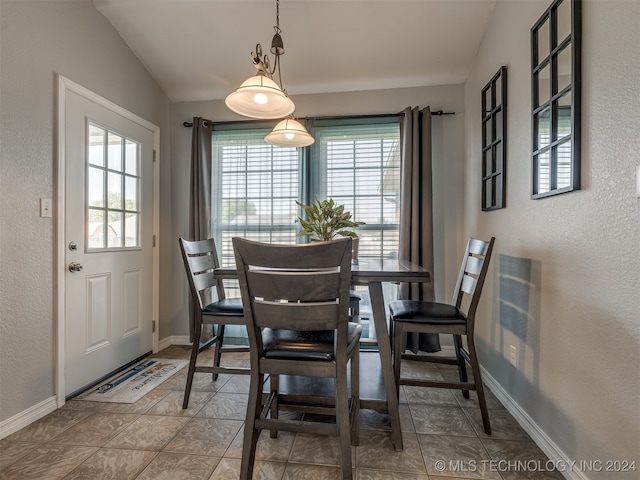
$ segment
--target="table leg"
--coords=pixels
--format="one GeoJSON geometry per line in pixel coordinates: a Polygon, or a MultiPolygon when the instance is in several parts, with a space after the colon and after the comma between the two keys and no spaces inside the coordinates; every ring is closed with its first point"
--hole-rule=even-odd
{"type": "Polygon", "coordinates": [[[395,380],[392,365],[392,358],[389,334],[388,333],[382,286],[381,282],[370,282],[368,285],[372,308],[373,318],[377,334],[377,340],[381,363],[381,367],[385,389],[387,407],[392,430],[392,442],[396,451],[402,451],[403,447],[399,414],[399,403],[396,394],[395,380]]]}

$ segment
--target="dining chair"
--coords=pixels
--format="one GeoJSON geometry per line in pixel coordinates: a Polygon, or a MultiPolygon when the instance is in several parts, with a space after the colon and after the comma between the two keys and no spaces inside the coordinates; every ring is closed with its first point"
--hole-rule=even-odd
{"type": "Polygon", "coordinates": [[[495,240],[493,236],[488,242],[469,237],[454,291],[452,304],[422,301],[398,300],[390,302],[391,327],[394,344],[393,365],[397,389],[402,385],[456,389],[462,389],[464,398],[469,398],[469,390],[476,390],[485,433],[491,435],[491,429],[474,339],[475,316],[489,264],[495,240]],[[455,357],[447,357],[419,354],[404,354],[404,336],[407,332],[424,333],[453,334],[455,357]],[[458,365],[459,382],[429,380],[401,377],[401,360],[413,360],[439,363],[458,365]],[[466,368],[468,362],[471,368],[473,380],[469,381],[466,368]],[[467,349],[463,346],[462,337],[466,337],[467,349]]]}
{"type": "Polygon", "coordinates": [[[251,370],[249,396],[245,424],[240,479],[251,479],[257,443],[261,430],[270,430],[274,437],[279,430],[339,436],[342,479],[352,479],[351,444],[357,445],[359,437],[359,342],[362,326],[349,320],[351,265],[351,238],[300,245],[265,244],[239,238],[232,238],[250,345],[251,370]],[[333,391],[321,396],[308,392],[281,392],[280,385],[291,376],[317,377],[333,379],[333,391]],[[281,409],[306,412],[301,421],[278,415],[281,409]],[[307,413],[335,415],[335,423],[320,422],[308,417],[307,413]],[[265,376],[269,377],[269,393],[263,396],[265,376]],[[349,395],[349,375],[351,391],[349,395]]]}
{"type": "MultiPolygon", "coordinates": [[[[241,298],[226,298],[222,280],[215,277],[214,270],[220,267],[215,242],[212,238],[199,241],[189,241],[179,237],[179,243],[186,272],[194,310],[194,327],[193,340],[183,402],[183,409],[187,409],[193,381],[194,373],[198,372],[211,373],[213,381],[217,380],[218,373],[241,374],[248,374],[250,369],[242,368],[221,367],[220,363],[225,329],[225,325],[245,325],[241,298]],[[212,346],[214,347],[213,366],[201,365],[197,364],[198,353],[212,346]],[[211,325],[214,330],[213,337],[200,345],[204,325],[211,325]]],[[[247,347],[225,348],[225,351],[248,351],[247,347]]]]}

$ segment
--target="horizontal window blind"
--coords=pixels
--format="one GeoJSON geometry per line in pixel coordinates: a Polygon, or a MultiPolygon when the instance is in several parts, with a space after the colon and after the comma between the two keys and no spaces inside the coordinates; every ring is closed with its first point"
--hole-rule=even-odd
{"type": "Polygon", "coordinates": [[[262,129],[213,131],[212,204],[212,225],[222,266],[235,266],[231,237],[238,236],[257,241],[275,243],[296,243],[298,208],[295,202],[300,198],[300,154],[296,148],[283,148],[270,146],[264,142],[264,136],[270,131],[262,129]]]}
{"type": "Polygon", "coordinates": [[[313,195],[318,198],[332,198],[339,204],[344,204],[346,209],[352,213],[354,220],[366,223],[357,230],[360,238],[359,257],[387,257],[397,255],[398,239],[400,172],[399,126],[396,120],[394,123],[384,123],[317,125],[314,131],[316,142],[312,148],[311,164],[313,195]]]}
{"type": "MultiPolygon", "coordinates": [[[[236,236],[272,243],[302,243],[307,238],[297,236],[300,226],[296,219],[303,213],[295,201],[307,204],[330,197],[350,211],[353,220],[367,223],[356,230],[359,236],[359,258],[381,258],[397,256],[399,238],[400,155],[398,118],[386,118],[311,121],[310,130],[316,141],[312,146],[304,149],[274,147],[265,143],[264,138],[271,129],[232,125],[216,126],[212,136],[213,157],[212,174],[212,229],[222,265],[229,268],[235,265],[231,239],[236,236]]],[[[369,329],[371,306],[366,288],[358,286],[362,299],[360,303],[360,318],[365,330],[362,338],[375,338],[375,331],[369,329]]],[[[227,297],[240,297],[237,281],[225,281],[227,297]]],[[[244,338],[245,334],[240,327],[227,326],[226,337],[244,338]]],[[[395,286],[385,285],[385,298],[395,299],[395,286]]]]}
{"type": "Polygon", "coordinates": [[[295,201],[300,201],[307,204],[330,197],[350,211],[354,220],[366,223],[357,230],[360,238],[360,257],[395,257],[398,249],[398,237],[400,173],[399,125],[396,119],[378,122],[368,119],[366,123],[347,121],[316,122],[311,130],[316,140],[315,144],[307,150],[303,149],[274,147],[264,142],[264,136],[270,131],[265,128],[240,128],[213,131],[212,208],[212,225],[223,266],[233,266],[232,236],[240,236],[258,241],[277,243],[294,243],[304,241],[296,236],[299,229],[297,218],[302,213],[295,201]]]}

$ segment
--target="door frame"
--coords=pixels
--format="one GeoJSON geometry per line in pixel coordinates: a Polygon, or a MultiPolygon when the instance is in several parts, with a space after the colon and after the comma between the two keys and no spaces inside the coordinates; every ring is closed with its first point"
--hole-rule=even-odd
{"type": "Polygon", "coordinates": [[[55,174],[56,180],[56,206],[55,225],[56,235],[54,240],[55,260],[55,274],[54,279],[56,290],[54,311],[57,336],[54,363],[57,407],[63,406],[65,402],[65,338],[66,316],[65,304],[66,284],[66,248],[65,241],[66,219],[66,176],[66,92],[73,92],[153,132],[154,161],[153,166],[153,235],[155,239],[153,249],[152,276],[153,280],[152,319],[155,323],[152,335],[152,353],[158,352],[159,337],[159,200],[160,128],[144,119],[65,77],[58,73],[57,78],[57,162],[55,174]]]}

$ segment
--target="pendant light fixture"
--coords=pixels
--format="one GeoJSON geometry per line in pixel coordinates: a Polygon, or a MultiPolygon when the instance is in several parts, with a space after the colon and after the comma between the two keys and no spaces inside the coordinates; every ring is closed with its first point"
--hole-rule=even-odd
{"type": "Polygon", "coordinates": [[[265,139],[266,142],[276,146],[291,147],[300,147],[312,144],[314,140],[301,123],[295,120],[291,115],[295,109],[295,105],[282,85],[280,66],[280,56],[284,54],[284,48],[279,25],[279,0],[276,0],[276,26],[274,26],[275,33],[272,40],[270,51],[276,58],[272,69],[267,55],[263,55],[261,44],[256,44],[256,52],[251,53],[252,61],[258,72],[226,97],[225,103],[229,109],[239,114],[250,118],[261,119],[273,119],[284,118],[265,139]],[[277,70],[278,84],[273,78],[277,70]]]}
{"type": "Polygon", "coordinates": [[[265,137],[265,141],[272,145],[284,147],[304,147],[313,144],[315,141],[313,137],[309,134],[303,125],[292,117],[288,117],[277,124],[271,132],[265,137]]]}

